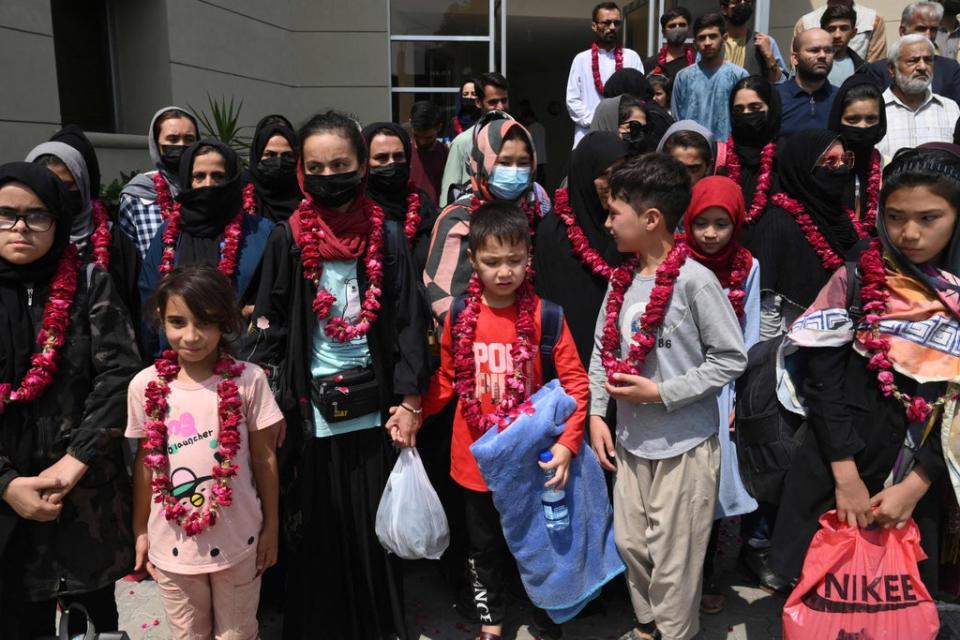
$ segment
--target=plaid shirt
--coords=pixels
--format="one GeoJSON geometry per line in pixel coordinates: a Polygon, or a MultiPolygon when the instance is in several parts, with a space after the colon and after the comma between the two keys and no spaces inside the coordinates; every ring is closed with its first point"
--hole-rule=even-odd
{"type": "Polygon", "coordinates": [[[147,200],[127,194],[121,194],[119,206],[119,225],[122,231],[129,237],[136,247],[141,259],[145,257],[152,240],[160,228],[163,222],[159,206],[156,200],[147,200]]]}
{"type": "Polygon", "coordinates": [[[923,103],[914,111],[895,96],[891,88],[887,88],[883,93],[887,122],[887,135],[878,143],[877,148],[888,162],[900,148],[911,148],[929,142],[952,142],[954,130],[960,114],[960,108],[953,100],[933,93],[929,90],[923,103]]]}

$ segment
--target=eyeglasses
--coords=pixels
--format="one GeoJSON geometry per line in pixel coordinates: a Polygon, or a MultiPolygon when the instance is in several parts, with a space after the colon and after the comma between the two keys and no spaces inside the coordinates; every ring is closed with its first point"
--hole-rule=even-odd
{"type": "Polygon", "coordinates": [[[843,166],[853,166],[855,159],[855,155],[853,151],[848,150],[837,156],[821,156],[817,163],[817,167],[827,167],[832,169],[836,169],[843,166]]]}
{"type": "Polygon", "coordinates": [[[45,211],[29,211],[23,214],[14,209],[0,208],[0,230],[13,230],[21,219],[29,231],[44,232],[49,230],[53,225],[55,218],[45,211]]]}
{"type": "Polygon", "coordinates": [[[603,27],[620,27],[622,23],[622,20],[608,20],[604,21],[598,21],[594,23],[603,27]]]}

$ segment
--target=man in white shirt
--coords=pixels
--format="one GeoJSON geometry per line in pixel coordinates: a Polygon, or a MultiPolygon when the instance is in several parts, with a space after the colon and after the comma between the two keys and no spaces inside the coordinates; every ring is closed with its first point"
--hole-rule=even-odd
{"type": "Polygon", "coordinates": [[[856,33],[850,41],[848,46],[859,56],[867,62],[871,62],[882,59],[886,56],[886,43],[884,19],[875,10],[850,0],[828,0],[824,6],[802,16],[795,25],[793,34],[794,40],[803,31],[815,28],[821,28],[821,18],[827,5],[840,4],[853,8],[856,13],[856,33]]]}
{"type": "Polygon", "coordinates": [[[622,21],[622,13],[615,2],[602,2],[593,9],[592,28],[595,35],[595,41],[590,49],[577,54],[572,63],[567,85],[566,98],[567,109],[575,125],[574,147],[587,132],[589,132],[594,110],[603,98],[603,85],[614,72],[622,68],[632,68],[644,72],[641,57],[634,51],[623,47],[619,44],[622,21]]]}
{"type": "Polygon", "coordinates": [[[934,70],[934,46],[926,36],[919,34],[909,34],[904,36],[891,47],[888,64],[888,69],[893,81],[890,87],[883,92],[887,122],[887,134],[876,147],[888,162],[900,148],[913,147],[930,142],[952,142],[954,129],[960,114],[960,108],[953,100],[933,93],[931,87],[934,70]]]}

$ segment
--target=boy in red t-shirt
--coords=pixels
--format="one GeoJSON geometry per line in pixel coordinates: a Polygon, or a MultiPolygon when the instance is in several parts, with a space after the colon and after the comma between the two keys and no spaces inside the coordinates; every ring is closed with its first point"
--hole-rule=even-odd
{"type": "MultiPolygon", "coordinates": [[[[451,477],[463,487],[469,542],[468,564],[476,609],[482,625],[478,640],[499,640],[505,611],[504,568],[510,557],[493,501],[469,447],[480,435],[503,419],[509,420],[509,409],[523,402],[544,383],[540,355],[542,302],[526,278],[531,246],[528,220],[513,202],[493,201],[479,208],[471,217],[468,254],[474,273],[460,312],[446,315],[441,344],[441,366],[435,373],[422,408],[424,417],[438,412],[452,399],[458,395],[451,449],[451,477]],[[517,371],[514,366],[515,360],[524,363],[517,371]]],[[[551,451],[554,459],[540,467],[555,469],[555,477],[546,485],[562,489],[567,480],[569,463],[582,444],[589,393],[589,381],[568,328],[564,320],[553,351],[553,364],[563,389],[576,401],[576,408],[551,451]]],[[[551,622],[544,612],[534,608],[534,622],[544,639],[563,637],[561,627],[551,622]]],[[[387,427],[396,443],[407,446],[415,445],[415,433],[403,433],[389,421],[387,427]]],[[[408,410],[401,405],[391,412],[408,410]]]]}

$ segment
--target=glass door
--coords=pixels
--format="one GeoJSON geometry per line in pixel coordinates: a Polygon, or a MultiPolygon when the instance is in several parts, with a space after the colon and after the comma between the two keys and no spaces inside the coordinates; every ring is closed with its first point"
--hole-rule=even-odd
{"type": "Polygon", "coordinates": [[[389,0],[390,74],[393,121],[400,122],[408,121],[411,107],[416,100],[431,100],[441,107],[447,120],[455,116],[455,100],[464,79],[483,72],[496,70],[505,56],[504,29],[506,0],[389,0]]]}

